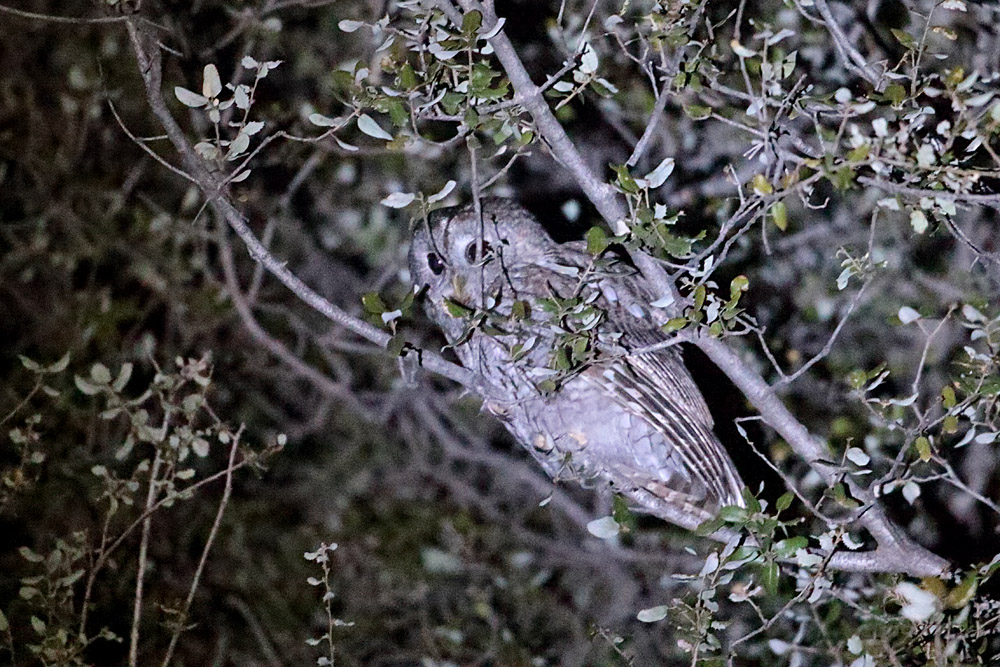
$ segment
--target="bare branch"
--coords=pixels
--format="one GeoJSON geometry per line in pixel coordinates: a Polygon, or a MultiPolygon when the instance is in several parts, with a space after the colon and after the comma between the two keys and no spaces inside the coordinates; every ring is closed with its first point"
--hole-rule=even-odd
{"type": "Polygon", "coordinates": [[[853,45],[836,20],[826,0],[814,0],[815,5],[833,39],[837,52],[847,69],[862,77],[872,85],[877,91],[881,91],[885,85],[882,75],[871,66],[853,45]]]}
{"type": "Polygon", "coordinates": [[[202,551],[196,570],[191,582],[183,607],[175,620],[176,626],[171,638],[166,654],[162,663],[163,667],[169,667],[178,641],[185,628],[193,600],[199,586],[209,554],[220,529],[222,518],[229,503],[232,491],[233,472],[235,468],[235,460],[241,438],[243,427],[233,435],[227,465],[225,469],[225,483],[222,497],[217,508],[216,515],[202,551]]]}
{"type": "Polygon", "coordinates": [[[916,197],[934,197],[961,203],[981,205],[1000,210],[1000,194],[988,193],[964,193],[933,189],[912,187],[867,176],[862,176],[858,179],[861,184],[879,188],[887,192],[916,197]]]}
{"type": "Polygon", "coordinates": [[[121,23],[127,21],[131,17],[125,16],[99,17],[90,18],[86,17],[64,17],[27,11],[0,5],[0,13],[6,13],[20,18],[43,21],[51,23],[75,25],[83,25],[104,24],[121,23]]]}

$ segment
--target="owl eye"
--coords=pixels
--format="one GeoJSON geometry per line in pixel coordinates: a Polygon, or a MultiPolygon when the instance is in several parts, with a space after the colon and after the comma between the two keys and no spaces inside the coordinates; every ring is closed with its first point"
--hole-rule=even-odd
{"type": "Polygon", "coordinates": [[[427,264],[430,269],[435,275],[439,275],[443,272],[445,265],[441,257],[437,254],[432,252],[427,254],[427,264]]]}
{"type": "MultiPolygon", "coordinates": [[[[465,253],[465,257],[468,263],[471,264],[475,263],[479,259],[477,256],[477,241],[472,242],[466,246],[465,253]]],[[[491,247],[489,243],[484,240],[481,242],[482,250],[482,257],[486,257],[491,251],[491,247]]]]}

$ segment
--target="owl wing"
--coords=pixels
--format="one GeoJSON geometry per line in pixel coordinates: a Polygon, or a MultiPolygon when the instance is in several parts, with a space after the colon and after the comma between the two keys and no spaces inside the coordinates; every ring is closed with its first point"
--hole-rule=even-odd
{"type": "MultiPolygon", "coordinates": [[[[678,350],[668,349],[618,358],[609,363],[596,366],[588,371],[589,379],[600,384],[609,397],[622,407],[644,420],[654,428],[677,455],[692,483],[691,488],[701,488],[718,506],[743,505],[742,494],[743,483],[730,458],[713,431],[713,420],[701,394],[683,363],[678,350]]],[[[657,342],[655,335],[648,335],[649,343],[639,343],[636,348],[657,342]]],[[[634,333],[627,337],[637,343],[634,333]]]]}
{"type": "MultiPolygon", "coordinates": [[[[743,505],[742,492],[744,485],[729,456],[713,431],[713,419],[700,391],[687,371],[678,348],[672,347],[639,354],[626,354],[600,361],[582,374],[589,381],[597,384],[616,404],[647,423],[660,435],[674,457],[657,456],[653,447],[650,452],[633,452],[637,465],[647,468],[653,464],[667,470],[676,467],[678,458],[688,480],[682,483],[679,479],[672,481],[671,488],[646,489],[672,502],[701,503],[707,500],[720,505],[743,505]]],[[[634,269],[620,264],[612,267],[596,282],[602,293],[601,302],[607,313],[606,331],[622,333],[620,343],[625,349],[637,350],[666,340],[665,335],[634,310],[645,300],[634,269]]],[[[587,266],[592,257],[581,243],[561,244],[556,252],[542,267],[545,275],[526,282],[536,289],[539,284],[545,284],[559,291],[576,283],[578,279],[564,269],[587,266]]],[[[654,471],[642,470],[650,480],[662,477],[654,471]]],[[[627,446],[638,446],[639,443],[622,443],[627,446]]]]}

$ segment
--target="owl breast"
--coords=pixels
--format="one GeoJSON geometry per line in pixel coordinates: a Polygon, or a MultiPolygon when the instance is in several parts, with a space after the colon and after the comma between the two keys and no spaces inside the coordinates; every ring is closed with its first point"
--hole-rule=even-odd
{"type": "Polygon", "coordinates": [[[484,407],[500,419],[515,438],[542,466],[556,480],[572,480],[589,486],[602,481],[622,491],[642,488],[657,496],[677,492],[683,494],[688,502],[701,503],[707,499],[707,490],[691,478],[678,451],[654,426],[631,410],[610,399],[606,390],[593,374],[585,373],[566,380],[557,391],[546,395],[540,394],[536,383],[549,372],[545,367],[510,361],[507,349],[496,337],[476,336],[458,350],[464,364],[477,368],[494,388],[495,394],[486,398],[484,407]]]}

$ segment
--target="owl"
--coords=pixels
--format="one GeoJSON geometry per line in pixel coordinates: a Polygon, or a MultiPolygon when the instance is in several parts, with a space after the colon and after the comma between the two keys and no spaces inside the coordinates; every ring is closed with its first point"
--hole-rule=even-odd
{"type": "Polygon", "coordinates": [[[666,345],[668,338],[654,321],[649,303],[655,300],[640,275],[626,260],[607,253],[595,257],[582,242],[556,243],[530,213],[509,199],[482,199],[478,216],[473,204],[439,210],[415,224],[409,254],[411,278],[424,295],[425,310],[442,331],[462,363],[481,379],[484,409],[495,415],[555,480],[573,479],[589,485],[608,485],[646,511],[690,528],[709,518],[723,505],[743,505],[743,483],[733,463],[713,431],[713,419],[701,394],[685,366],[678,347],[666,345]]]}

